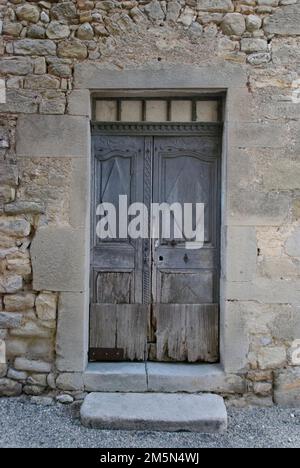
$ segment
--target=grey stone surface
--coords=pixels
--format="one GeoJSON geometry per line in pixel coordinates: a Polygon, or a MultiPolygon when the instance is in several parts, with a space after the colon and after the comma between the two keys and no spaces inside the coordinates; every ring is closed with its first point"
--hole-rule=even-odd
{"type": "Polygon", "coordinates": [[[251,282],[228,282],[227,287],[227,299],[233,301],[243,300],[244,301],[252,300],[272,304],[296,304],[300,303],[300,288],[298,280],[275,280],[263,278],[258,278],[251,282]]]}
{"type": "Polygon", "coordinates": [[[91,180],[90,170],[91,166],[89,158],[74,158],[71,163],[72,165],[71,179],[70,194],[70,225],[74,228],[84,228],[89,225],[90,215],[90,185],[87,181],[91,180]]]}
{"type": "Polygon", "coordinates": [[[22,324],[23,318],[22,314],[16,313],[4,312],[0,312],[0,329],[6,329],[17,328],[21,326],[22,324]]]}
{"type": "Polygon", "coordinates": [[[27,117],[20,116],[18,120],[17,129],[17,144],[16,149],[18,157],[84,157],[89,154],[90,140],[89,121],[85,117],[62,115],[63,116],[43,115],[32,115],[27,117]]]}
{"type": "Polygon", "coordinates": [[[35,290],[64,291],[70,291],[79,292],[84,290],[86,286],[86,273],[87,261],[85,249],[85,236],[83,230],[77,230],[66,227],[57,228],[48,226],[41,228],[37,231],[31,246],[32,265],[33,273],[33,286],[35,290]]]}
{"type": "Polygon", "coordinates": [[[286,242],[285,247],[286,252],[289,256],[294,257],[300,257],[300,228],[298,227],[293,231],[291,236],[290,236],[286,242]]]}
{"type": "Polygon", "coordinates": [[[256,276],[257,260],[257,252],[256,231],[255,227],[232,226],[227,228],[227,232],[226,239],[227,243],[226,258],[227,258],[226,265],[226,276],[229,281],[251,281],[256,276]]]}
{"type": "Polygon", "coordinates": [[[275,372],[275,384],[274,399],[275,403],[283,407],[300,407],[300,367],[294,367],[296,368],[285,369],[275,372]]]}
{"type": "Polygon", "coordinates": [[[202,0],[197,2],[197,6],[200,11],[220,12],[224,12],[233,11],[234,9],[233,2],[230,0],[202,0]]]}
{"type": "Polygon", "coordinates": [[[4,58],[0,59],[0,73],[6,75],[4,74],[17,75],[25,75],[33,72],[33,61],[26,57],[27,58],[21,57],[10,57],[8,58],[4,58]]]}
{"type": "Polygon", "coordinates": [[[300,35],[300,4],[298,3],[294,5],[289,5],[275,11],[274,14],[264,20],[264,29],[266,33],[272,34],[276,34],[284,36],[296,35],[300,35]]]}
{"type": "Polygon", "coordinates": [[[103,64],[91,62],[77,63],[74,68],[75,75],[75,88],[98,89],[144,89],[147,82],[147,89],[165,89],[180,88],[184,89],[195,88],[224,88],[237,86],[242,87],[247,81],[245,70],[240,65],[223,62],[217,65],[197,66],[189,66],[189,70],[188,74],[185,65],[153,65],[150,69],[148,65],[143,68],[127,69],[118,69],[118,73],[114,68],[109,69],[103,64]]]}
{"type": "Polygon", "coordinates": [[[67,111],[69,115],[84,116],[91,118],[91,96],[89,91],[84,89],[75,89],[70,93],[68,101],[68,107],[67,111]]]}
{"type": "Polygon", "coordinates": [[[227,222],[229,225],[252,226],[278,226],[283,224],[286,220],[289,209],[289,198],[285,192],[268,192],[245,190],[239,190],[232,188],[229,194],[228,207],[229,208],[227,222]]]}
{"type": "Polygon", "coordinates": [[[145,364],[143,363],[90,363],[87,368],[84,374],[84,380],[85,390],[96,392],[147,392],[147,380],[145,364]]]}
{"type": "Polygon", "coordinates": [[[91,428],[137,430],[181,431],[206,432],[224,432],[227,427],[227,414],[223,399],[219,396],[208,394],[204,395],[166,394],[149,394],[129,393],[125,394],[91,393],[86,398],[81,408],[81,420],[84,425],[91,428]]]}
{"type": "Polygon", "coordinates": [[[24,89],[7,89],[6,96],[6,103],[0,104],[0,111],[2,112],[17,113],[32,114],[38,111],[38,105],[40,101],[40,97],[38,93],[30,90],[24,89]]]}
{"type": "Polygon", "coordinates": [[[40,214],[44,213],[45,209],[44,205],[39,202],[18,200],[11,203],[5,204],[4,209],[5,213],[13,215],[20,214],[28,213],[35,214],[40,214]]]}
{"type": "MultiPolygon", "coordinates": [[[[249,348],[250,348],[250,339],[242,309],[238,303],[232,302],[225,302],[221,301],[220,322],[220,328],[222,332],[220,335],[220,348],[221,362],[226,373],[232,373],[243,372],[247,368],[249,348]]],[[[222,296],[230,299],[229,292],[222,290],[222,296]]],[[[225,287],[221,283],[222,288],[225,287]]],[[[242,283],[246,285],[248,283],[242,283]]]]}
{"type": "Polygon", "coordinates": [[[193,364],[167,363],[156,363],[148,362],[146,365],[147,371],[148,391],[153,392],[181,392],[196,393],[203,392],[226,393],[239,393],[241,394],[245,392],[245,385],[243,379],[236,375],[225,374],[220,365],[193,364]]]}
{"type": "Polygon", "coordinates": [[[56,55],[56,45],[53,41],[46,39],[22,39],[14,42],[14,53],[17,55],[35,55],[39,56],[52,55],[56,55]]]}
{"type": "Polygon", "coordinates": [[[88,346],[88,325],[89,303],[89,294],[64,292],[59,295],[58,313],[56,351],[57,355],[56,362],[57,369],[62,372],[82,372],[86,369],[88,346]]]}

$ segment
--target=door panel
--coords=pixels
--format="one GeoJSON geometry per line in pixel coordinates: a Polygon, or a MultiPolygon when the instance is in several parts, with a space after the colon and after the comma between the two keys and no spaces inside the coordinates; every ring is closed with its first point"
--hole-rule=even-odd
{"type": "Polygon", "coordinates": [[[111,360],[118,360],[141,361],[145,360],[147,345],[147,334],[148,306],[140,304],[128,305],[122,304],[94,304],[91,308],[91,318],[90,325],[92,354],[94,351],[97,358],[97,351],[102,350],[102,357],[107,352],[106,360],[109,360],[109,356],[114,357],[111,360]],[[118,359],[115,356],[115,349],[120,353],[118,359]]]}
{"type": "MultiPolygon", "coordinates": [[[[153,282],[154,320],[156,343],[156,359],[162,361],[176,360],[193,362],[198,361],[215,362],[218,358],[218,321],[219,299],[219,257],[220,195],[219,189],[220,165],[220,151],[218,139],[211,137],[157,137],[154,141],[154,202],[159,203],[204,203],[204,247],[198,250],[187,250],[185,244],[186,239],[183,231],[182,239],[175,236],[171,242],[161,237],[155,243],[153,254],[153,282]]],[[[151,349],[151,356],[155,358],[155,343],[151,349]]]]}
{"type": "Polygon", "coordinates": [[[174,304],[156,304],[154,308],[157,330],[156,334],[157,340],[157,352],[156,359],[160,361],[216,362],[218,359],[218,319],[219,321],[218,305],[211,304],[207,305],[197,304],[192,305],[174,304]]]}
{"type": "MultiPolygon", "coordinates": [[[[91,289],[90,330],[90,356],[94,360],[96,355],[101,356],[105,359],[136,360],[144,360],[147,340],[148,308],[143,307],[143,290],[145,263],[143,248],[143,240],[139,239],[135,240],[121,237],[118,231],[115,239],[99,239],[96,235],[96,224],[99,219],[96,215],[97,206],[104,202],[113,203],[116,209],[119,205],[119,195],[127,195],[129,204],[143,201],[144,195],[144,186],[143,182],[144,166],[145,142],[144,137],[111,136],[98,136],[93,139],[94,151],[94,158],[92,170],[94,183],[92,205],[91,289]]],[[[117,209],[117,225],[119,224],[118,213],[117,209]]]]}

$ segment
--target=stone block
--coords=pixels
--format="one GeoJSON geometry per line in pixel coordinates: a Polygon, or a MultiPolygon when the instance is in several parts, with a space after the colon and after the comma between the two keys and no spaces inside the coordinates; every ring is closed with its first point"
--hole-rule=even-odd
{"type": "Polygon", "coordinates": [[[64,292],[59,295],[57,333],[56,350],[57,356],[56,365],[58,370],[62,372],[83,372],[87,363],[88,341],[88,326],[89,304],[88,294],[64,292]]]}
{"type": "Polygon", "coordinates": [[[300,227],[297,227],[292,233],[287,240],[285,244],[285,250],[288,255],[292,257],[300,257],[300,227]]]}
{"type": "Polygon", "coordinates": [[[69,94],[68,99],[68,104],[67,111],[69,115],[81,116],[85,116],[91,118],[91,96],[89,91],[84,89],[75,89],[69,94]]]}
{"type": "Polygon", "coordinates": [[[17,55],[28,55],[39,56],[56,55],[56,45],[53,41],[46,39],[20,39],[22,40],[15,41],[13,46],[14,48],[14,53],[17,55]]]}
{"type": "Polygon", "coordinates": [[[22,384],[15,381],[7,378],[2,378],[4,379],[0,379],[0,396],[12,397],[13,396],[19,396],[22,392],[22,384]]]}
{"type": "Polygon", "coordinates": [[[257,191],[246,189],[242,191],[233,189],[229,194],[227,223],[232,226],[234,225],[247,226],[280,226],[285,222],[289,211],[290,199],[287,193],[283,192],[269,192],[257,191]]]}
{"type": "Polygon", "coordinates": [[[16,370],[25,371],[33,373],[50,373],[52,368],[52,367],[51,363],[40,361],[35,360],[31,360],[21,357],[17,357],[14,362],[14,366],[16,370]]]}
{"type": "Polygon", "coordinates": [[[23,318],[22,314],[14,313],[0,312],[0,328],[7,329],[17,328],[21,326],[22,324],[23,318]]]}
{"type": "MultiPolygon", "coordinates": [[[[220,348],[221,362],[226,373],[231,374],[238,372],[243,372],[246,368],[248,364],[248,356],[250,344],[249,335],[243,310],[238,303],[232,302],[228,302],[221,305],[222,309],[220,316],[220,328],[222,331],[220,335],[220,348]]],[[[247,283],[243,283],[243,284],[247,285],[247,283]]]]}
{"type": "Polygon", "coordinates": [[[1,58],[0,61],[0,73],[4,75],[8,74],[9,75],[25,75],[29,74],[33,72],[33,61],[30,59],[26,57],[8,57],[6,58],[1,58]]]}
{"type": "Polygon", "coordinates": [[[7,89],[6,94],[6,103],[0,103],[0,112],[30,114],[37,113],[38,109],[38,105],[40,100],[39,94],[30,90],[20,89],[7,89]]]}
{"type": "Polygon", "coordinates": [[[241,87],[247,83],[247,77],[245,71],[241,65],[225,62],[214,65],[210,65],[199,67],[189,65],[188,74],[186,65],[160,65],[152,64],[151,67],[118,70],[106,68],[102,63],[90,62],[81,63],[75,64],[74,70],[75,76],[75,88],[98,89],[133,89],[144,89],[147,82],[147,89],[165,89],[180,88],[185,89],[206,88],[210,89],[217,88],[229,88],[237,86],[241,87]]]}
{"type": "Polygon", "coordinates": [[[84,117],[63,115],[56,116],[52,115],[33,115],[31,116],[20,116],[18,120],[16,140],[16,149],[18,157],[87,157],[90,152],[90,136],[89,123],[88,119],[84,117]]]}
{"type": "Polygon", "coordinates": [[[70,214],[69,221],[71,226],[76,229],[79,228],[84,228],[90,224],[90,185],[89,181],[91,180],[90,170],[91,166],[88,158],[80,159],[75,157],[71,162],[71,174],[70,197],[70,214]]]}
{"type": "Polygon", "coordinates": [[[35,303],[35,294],[30,292],[23,292],[25,293],[13,294],[4,296],[4,302],[5,310],[14,312],[15,311],[22,311],[29,310],[33,308],[35,303]]]}
{"type": "Polygon", "coordinates": [[[202,0],[197,2],[197,8],[199,11],[220,12],[230,12],[234,11],[234,6],[232,0],[202,0]]]}
{"type": "Polygon", "coordinates": [[[56,385],[59,390],[68,391],[75,391],[84,390],[83,377],[82,373],[61,373],[56,380],[56,385]]]}
{"type": "Polygon", "coordinates": [[[300,303],[300,285],[298,280],[275,280],[262,278],[258,278],[251,282],[227,282],[227,299],[233,301],[255,301],[264,302],[270,304],[296,304],[300,303]]]}
{"type": "Polygon", "coordinates": [[[89,364],[87,369],[84,374],[84,385],[86,391],[105,392],[147,392],[147,379],[145,363],[128,363],[124,362],[116,363],[110,363],[95,363],[89,364]]]}
{"type": "Polygon", "coordinates": [[[227,232],[226,239],[227,243],[226,256],[226,277],[228,281],[251,281],[256,276],[257,254],[256,229],[253,227],[232,226],[227,228],[227,232]]]}
{"type": "Polygon", "coordinates": [[[277,371],[275,374],[275,382],[274,399],[275,403],[283,407],[288,407],[292,408],[295,407],[300,408],[300,368],[290,368],[277,371]]]}
{"type": "Polygon", "coordinates": [[[275,34],[283,36],[289,36],[300,35],[300,4],[296,3],[298,4],[285,6],[277,10],[270,16],[265,18],[264,23],[264,31],[269,34],[275,34]]]}
{"type": "Polygon", "coordinates": [[[177,392],[200,393],[198,392],[231,393],[237,393],[241,394],[245,392],[245,384],[243,379],[236,375],[226,374],[219,365],[193,365],[176,363],[176,364],[148,362],[146,365],[147,369],[148,391],[153,392],[165,392],[170,393],[177,392]]]}
{"type": "Polygon", "coordinates": [[[88,270],[87,239],[83,230],[77,230],[66,227],[50,227],[45,226],[40,228],[36,233],[31,245],[31,255],[33,274],[33,289],[39,291],[43,290],[54,291],[74,291],[79,292],[87,289],[87,277],[86,273],[88,270]]]}
{"type": "Polygon", "coordinates": [[[91,393],[86,398],[81,408],[81,421],[86,427],[106,429],[143,430],[176,431],[211,432],[223,432],[227,427],[227,414],[223,399],[218,396],[209,394],[203,395],[166,394],[136,393],[91,393]]]}
{"type": "Polygon", "coordinates": [[[16,200],[15,202],[9,203],[4,206],[4,212],[7,214],[13,215],[26,214],[42,214],[46,211],[44,205],[39,202],[32,201],[28,201],[16,200]]]}
{"type": "Polygon", "coordinates": [[[49,292],[45,292],[39,294],[36,300],[36,311],[39,319],[43,321],[55,320],[56,318],[57,300],[57,295],[49,292]]]}
{"type": "Polygon", "coordinates": [[[275,346],[263,348],[259,351],[258,359],[259,368],[263,370],[270,369],[279,368],[283,366],[286,362],[286,349],[283,347],[275,346]]]}
{"type": "Polygon", "coordinates": [[[23,280],[21,276],[16,274],[9,274],[4,276],[0,276],[0,293],[15,293],[21,290],[23,286],[23,280]]]}

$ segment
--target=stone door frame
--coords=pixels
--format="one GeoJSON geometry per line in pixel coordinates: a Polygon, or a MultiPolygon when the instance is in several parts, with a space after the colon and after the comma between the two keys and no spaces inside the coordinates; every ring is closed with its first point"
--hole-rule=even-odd
{"type": "Polygon", "coordinates": [[[227,373],[241,372],[246,366],[248,347],[241,317],[234,314],[228,305],[234,294],[236,281],[240,281],[237,273],[238,263],[244,254],[241,249],[246,249],[245,255],[251,261],[256,259],[256,250],[250,253],[244,240],[237,255],[234,248],[238,238],[251,236],[253,228],[228,212],[228,201],[234,194],[234,181],[230,173],[239,156],[238,151],[239,146],[246,146],[249,136],[246,131],[248,127],[247,104],[250,98],[247,83],[247,77],[240,64],[223,63],[214,66],[166,65],[156,64],[150,67],[125,69],[107,68],[92,62],[75,64],[75,79],[74,88],[69,97],[68,114],[60,116],[44,115],[20,116],[17,127],[17,154],[19,158],[32,157],[71,158],[72,170],[70,193],[70,221],[68,226],[59,227],[43,226],[37,230],[31,249],[33,266],[33,289],[59,291],[58,324],[56,340],[57,359],[56,364],[58,372],[85,372],[88,364],[89,310],[89,281],[87,273],[89,269],[90,220],[89,207],[90,203],[91,117],[91,100],[95,93],[124,96],[129,93],[147,96],[151,91],[166,96],[168,92],[181,94],[188,92],[195,94],[222,92],[226,95],[224,118],[222,169],[221,287],[220,308],[220,352],[222,369],[227,373]]]}

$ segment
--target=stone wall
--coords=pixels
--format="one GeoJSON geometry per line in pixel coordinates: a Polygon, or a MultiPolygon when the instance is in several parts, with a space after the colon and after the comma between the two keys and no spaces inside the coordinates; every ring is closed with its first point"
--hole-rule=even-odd
{"type": "MultiPolygon", "coordinates": [[[[230,313],[236,318],[237,332],[241,331],[246,360],[239,372],[244,381],[242,401],[271,405],[273,397],[280,404],[299,403],[300,369],[297,365],[295,340],[300,339],[300,184],[299,129],[300,105],[291,101],[292,83],[300,77],[300,3],[296,0],[210,0],[130,1],[104,0],[44,1],[0,0],[0,77],[6,81],[6,103],[0,104],[0,338],[6,345],[7,365],[0,364],[0,395],[17,395],[23,392],[30,395],[68,393],[81,398],[84,387],[80,374],[59,374],[56,364],[56,331],[57,306],[63,294],[54,277],[52,290],[43,290],[43,281],[38,278],[32,282],[31,244],[37,230],[44,226],[66,229],[72,225],[73,214],[69,199],[74,193],[74,174],[80,173],[80,158],[75,162],[71,157],[49,158],[41,136],[40,154],[30,154],[30,146],[17,149],[18,141],[17,130],[29,133],[37,121],[28,114],[40,114],[40,126],[51,121],[45,117],[86,115],[81,107],[90,105],[80,92],[74,94],[74,67],[79,63],[92,63],[115,70],[116,74],[129,67],[185,64],[187,75],[189,65],[236,63],[247,75],[247,98],[235,101],[235,114],[244,116],[243,141],[232,165],[228,157],[228,176],[234,188],[230,196],[230,213],[235,225],[228,233],[240,249],[230,252],[231,264],[225,274],[230,282],[227,305],[230,313]],[[249,249],[255,252],[249,261],[249,249]]],[[[47,265],[42,265],[40,275],[47,274],[47,265]]]]}

